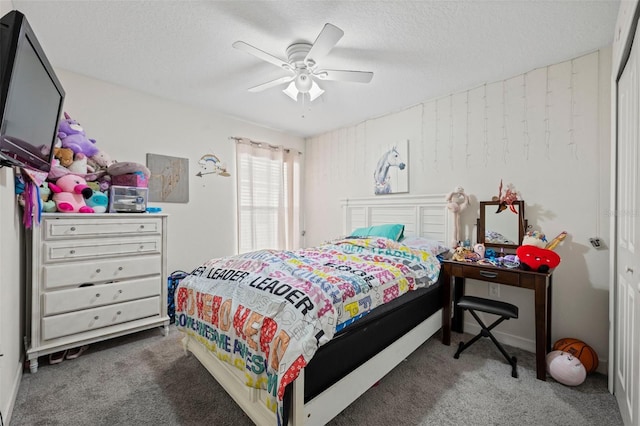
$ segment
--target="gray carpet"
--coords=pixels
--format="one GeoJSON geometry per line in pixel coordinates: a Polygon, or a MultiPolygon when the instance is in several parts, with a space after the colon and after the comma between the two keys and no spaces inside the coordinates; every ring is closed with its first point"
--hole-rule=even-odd
{"type": "MultiPolygon", "coordinates": [[[[622,425],[615,398],[607,392],[607,377],[594,373],[579,387],[567,387],[550,379],[546,382],[536,380],[534,354],[507,347],[518,359],[519,379],[511,378],[509,365],[488,339],[483,339],[463,353],[459,360],[452,359],[459,341],[471,337],[454,333],[451,347],[443,346],[435,335],[375,386],[331,422],[331,426],[379,425],[622,425]]],[[[93,345],[81,357],[54,365],[46,365],[46,357],[40,358],[41,366],[36,374],[24,373],[11,422],[11,426],[60,425],[228,425],[241,426],[253,424],[193,356],[185,356],[179,341],[180,333],[172,327],[169,337],[163,338],[159,330],[151,330],[93,345]]]]}

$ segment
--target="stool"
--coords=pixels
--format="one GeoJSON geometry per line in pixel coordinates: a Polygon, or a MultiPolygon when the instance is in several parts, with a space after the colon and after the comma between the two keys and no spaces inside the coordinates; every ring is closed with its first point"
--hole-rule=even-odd
{"type": "Polygon", "coordinates": [[[481,326],[481,332],[466,343],[460,342],[459,347],[454,357],[457,360],[462,352],[482,337],[489,337],[497,347],[512,367],[512,377],[517,378],[517,360],[515,356],[511,357],[493,335],[490,331],[505,320],[512,318],[518,318],[518,307],[511,304],[494,300],[471,296],[462,296],[457,303],[457,307],[468,311],[481,326]],[[488,328],[479,317],[475,311],[479,311],[501,316],[493,323],[488,328]]]}

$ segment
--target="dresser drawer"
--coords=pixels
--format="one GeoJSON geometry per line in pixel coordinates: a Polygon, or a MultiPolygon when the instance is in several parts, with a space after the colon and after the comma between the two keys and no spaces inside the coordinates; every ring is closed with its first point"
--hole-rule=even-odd
{"type": "Polygon", "coordinates": [[[85,259],[89,258],[93,259],[108,256],[120,256],[141,254],[148,253],[161,253],[161,241],[160,237],[149,236],[144,238],[130,239],[115,239],[59,242],[51,242],[43,244],[44,255],[43,262],[50,262],[68,260],[85,259]]]}
{"type": "Polygon", "coordinates": [[[162,269],[161,255],[142,256],[81,262],[52,264],[42,266],[42,289],[48,290],[62,287],[113,281],[120,281],[126,279],[158,274],[162,269]]]}
{"type": "Polygon", "coordinates": [[[464,278],[467,278],[500,283],[510,285],[519,286],[519,273],[495,268],[485,268],[474,266],[463,266],[463,272],[464,278]]]}
{"type": "Polygon", "coordinates": [[[43,225],[44,239],[48,240],[69,239],[81,237],[127,236],[135,236],[155,234],[160,234],[162,230],[162,219],[158,217],[150,217],[145,215],[140,217],[140,219],[133,218],[127,219],[123,218],[101,219],[100,218],[79,220],[76,218],[65,219],[43,218],[43,225]]]}
{"type": "Polygon", "coordinates": [[[58,291],[45,293],[43,296],[43,316],[45,316],[89,308],[160,295],[162,289],[160,275],[142,279],[119,282],[58,291]]]}
{"type": "Polygon", "coordinates": [[[47,340],[64,336],[88,331],[134,320],[154,316],[160,314],[160,297],[152,297],[150,298],[127,302],[53,316],[42,318],[42,339],[47,340]]]}

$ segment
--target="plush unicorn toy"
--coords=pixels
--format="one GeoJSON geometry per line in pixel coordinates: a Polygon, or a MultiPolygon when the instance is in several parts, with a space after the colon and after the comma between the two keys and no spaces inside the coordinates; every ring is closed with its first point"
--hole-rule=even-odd
{"type": "Polygon", "coordinates": [[[73,119],[65,112],[64,115],[65,119],[60,121],[59,126],[58,137],[61,141],[63,148],[70,148],[75,154],[82,153],[88,157],[92,157],[99,152],[99,148],[96,145],[96,140],[87,138],[84,130],[77,121],[73,119]]]}

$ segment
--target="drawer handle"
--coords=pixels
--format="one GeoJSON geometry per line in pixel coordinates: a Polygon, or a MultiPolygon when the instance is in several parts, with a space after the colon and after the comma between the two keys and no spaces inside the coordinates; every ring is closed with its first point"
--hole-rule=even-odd
{"type": "Polygon", "coordinates": [[[119,292],[118,293],[122,294],[123,292],[123,290],[121,289],[117,291],[119,292]]]}
{"type": "Polygon", "coordinates": [[[493,272],[486,271],[480,270],[480,275],[487,278],[495,278],[499,275],[497,273],[493,272]]]}
{"type": "Polygon", "coordinates": [[[121,266],[117,269],[120,271],[124,270],[123,269],[123,267],[121,266]]]}
{"type": "Polygon", "coordinates": [[[72,226],[70,229],[71,231],[75,231],[76,229],[77,228],[72,226]]]}
{"type": "Polygon", "coordinates": [[[121,311],[117,311],[117,315],[121,315],[122,312],[121,311]]]}
{"type": "Polygon", "coordinates": [[[98,320],[99,318],[99,316],[95,316],[94,319],[94,320],[98,320]]]}
{"type": "Polygon", "coordinates": [[[96,268],[96,273],[100,273],[101,271],[101,270],[99,267],[97,270],[96,268]]]}
{"type": "Polygon", "coordinates": [[[75,250],[70,250],[70,254],[75,254],[75,250]]]}
{"type": "Polygon", "coordinates": [[[100,297],[100,293],[96,293],[96,296],[97,298],[100,297]]]}
{"type": "Polygon", "coordinates": [[[140,225],[140,229],[144,229],[145,226],[144,225],[140,225]]]}

